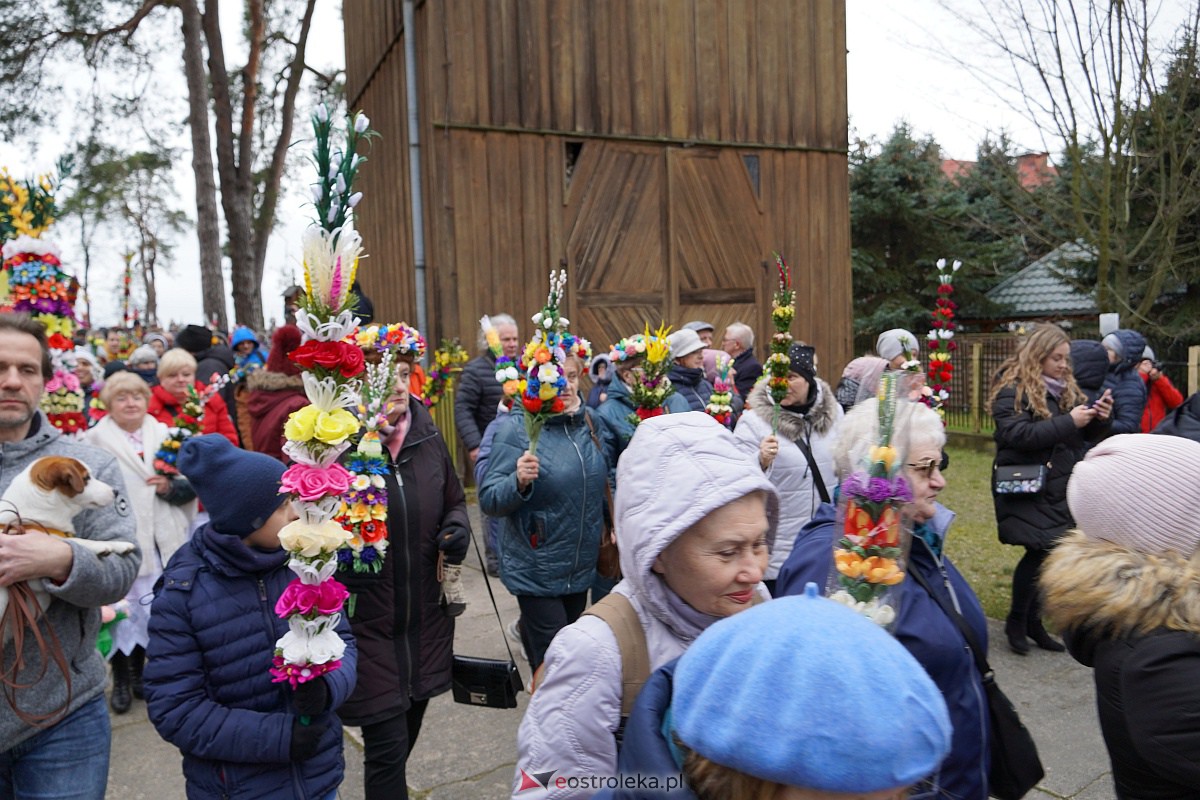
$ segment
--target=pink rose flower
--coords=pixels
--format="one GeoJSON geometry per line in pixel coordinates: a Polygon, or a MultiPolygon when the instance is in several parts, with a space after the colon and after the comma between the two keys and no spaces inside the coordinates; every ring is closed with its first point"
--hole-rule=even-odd
{"type": "Polygon", "coordinates": [[[281,617],[287,617],[296,614],[306,615],[313,614],[327,616],[340,611],[349,594],[345,586],[334,578],[315,585],[302,583],[299,579],[293,579],[285,589],[275,607],[276,614],[281,617]]]}
{"type": "Polygon", "coordinates": [[[317,466],[295,462],[284,473],[281,480],[280,492],[295,494],[302,501],[316,501],[327,495],[342,495],[350,489],[354,475],[339,464],[333,463],[326,466],[317,466]]]}

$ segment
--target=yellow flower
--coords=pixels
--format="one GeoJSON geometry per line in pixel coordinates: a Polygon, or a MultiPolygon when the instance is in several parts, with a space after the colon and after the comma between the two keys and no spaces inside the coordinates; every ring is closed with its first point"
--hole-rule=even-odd
{"type": "Polygon", "coordinates": [[[316,407],[312,405],[308,405],[290,414],[284,428],[284,435],[289,440],[302,442],[310,440],[314,436],[316,421],[322,412],[316,407]]]}
{"type": "Polygon", "coordinates": [[[557,394],[557,389],[553,384],[543,383],[539,388],[539,398],[544,401],[552,400],[557,394]]]}
{"type": "Polygon", "coordinates": [[[646,360],[651,363],[660,363],[666,361],[670,355],[670,346],[668,338],[671,328],[662,323],[652,336],[647,322],[645,328],[644,335],[646,343],[646,360]]]}
{"type": "Polygon", "coordinates": [[[891,470],[897,456],[895,449],[889,446],[872,446],[870,453],[870,459],[872,463],[883,463],[885,470],[891,470]]]}
{"type": "Polygon", "coordinates": [[[358,419],[347,410],[338,408],[332,412],[320,412],[315,422],[313,430],[313,436],[323,443],[330,445],[340,444],[359,429],[360,424],[358,419]]]}

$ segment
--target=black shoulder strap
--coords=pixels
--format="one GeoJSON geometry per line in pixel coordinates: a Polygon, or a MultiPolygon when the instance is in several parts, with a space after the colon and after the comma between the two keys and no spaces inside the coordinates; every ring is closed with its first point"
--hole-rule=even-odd
{"type": "Polygon", "coordinates": [[[824,482],[823,477],[812,453],[808,442],[803,434],[799,438],[795,440],[797,445],[806,458],[808,464],[820,496],[823,503],[829,504],[831,500],[828,490],[824,482]]]}
{"type": "Polygon", "coordinates": [[[993,678],[993,673],[989,664],[983,654],[983,650],[973,631],[959,612],[942,597],[932,590],[924,576],[917,570],[910,568],[906,574],[916,581],[958,627],[966,642],[976,663],[977,668],[986,683],[993,678]]]}
{"type": "Polygon", "coordinates": [[[478,541],[472,533],[471,539],[472,541],[472,547],[476,551],[481,571],[498,624],[501,634],[501,638],[505,645],[510,661],[515,661],[504,627],[498,608],[490,582],[489,577],[478,541]]]}

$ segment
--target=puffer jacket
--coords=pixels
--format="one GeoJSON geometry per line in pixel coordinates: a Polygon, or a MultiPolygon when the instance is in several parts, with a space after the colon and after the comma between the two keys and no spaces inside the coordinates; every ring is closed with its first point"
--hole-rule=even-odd
{"type": "Polygon", "coordinates": [[[1060,542],[1043,567],[1041,581],[1046,612],[1063,631],[1068,650],[1081,663],[1094,669],[1099,721],[1112,766],[1116,795],[1121,800],[1187,800],[1200,796],[1200,680],[1200,583],[1197,579],[1197,556],[1187,559],[1174,554],[1151,556],[1074,532],[1060,542]]]}
{"type": "MultiPolygon", "coordinates": [[[[620,488],[615,497],[615,520],[623,580],[612,590],[629,598],[645,633],[650,671],[680,656],[697,636],[718,618],[692,611],[652,569],[657,557],[672,542],[709,513],[754,491],[766,492],[770,539],[774,538],[778,522],[778,497],[758,466],[741,456],[728,433],[707,415],[689,411],[685,423],[675,422],[661,447],[647,459],[621,459],[619,474],[620,488]]],[[[532,774],[556,768],[563,775],[615,775],[617,763],[616,732],[619,728],[622,694],[621,654],[610,626],[598,617],[586,615],[560,631],[545,654],[542,682],[534,694],[518,731],[518,756],[513,787],[513,798],[588,798],[598,789],[569,789],[521,790],[521,771],[532,774]]],[[[765,587],[759,586],[760,597],[768,599],[765,587]]]]}
{"type": "MultiPolygon", "coordinates": [[[[46,582],[45,588],[52,599],[39,624],[45,637],[52,629],[72,672],[69,700],[64,713],[68,715],[103,693],[108,681],[105,663],[95,646],[100,624],[100,606],[120,601],[128,591],[138,573],[143,554],[136,548],[126,555],[102,557],[84,547],[72,545],[73,561],[67,580],[61,584],[46,582]]],[[[113,487],[117,499],[108,507],[81,512],[73,520],[76,537],[137,543],[135,521],[119,465],[114,457],[100,449],[67,440],[39,410],[32,420],[26,439],[0,443],[0,494],[7,490],[13,479],[36,460],[48,456],[65,456],[81,460],[95,477],[113,487]]],[[[50,712],[68,700],[67,684],[55,665],[44,663],[27,635],[23,652],[23,665],[14,676],[19,683],[32,684],[31,688],[17,690],[16,696],[22,710],[36,715],[50,712]]],[[[19,719],[8,703],[0,701],[0,750],[7,751],[40,731],[19,719]]],[[[3,667],[6,671],[14,669],[12,641],[3,645],[3,667]]]]}
{"type": "Polygon", "coordinates": [[[713,392],[713,386],[707,379],[702,368],[689,368],[676,364],[670,370],[669,377],[677,395],[683,398],[688,403],[688,410],[703,412],[713,392]]]}
{"type": "Polygon", "coordinates": [[[1179,436],[1200,442],[1200,392],[1191,396],[1170,414],[1154,429],[1153,433],[1179,436]]]}
{"type": "Polygon", "coordinates": [[[992,412],[995,422],[996,466],[1049,464],[1047,480],[1042,492],[1034,494],[994,494],[993,499],[1000,542],[1042,549],[1051,547],[1074,524],[1066,500],[1067,483],[1076,463],[1083,458],[1087,446],[1106,437],[1110,430],[1109,420],[1095,419],[1082,430],[1076,427],[1067,409],[1060,408],[1056,399],[1047,392],[1046,403],[1051,416],[1045,419],[1035,417],[1029,407],[1015,408],[1015,386],[1003,387],[995,399],[992,412]]]}
{"type": "MultiPolygon", "coordinates": [[[[809,447],[830,498],[837,483],[833,462],[832,447],[837,422],[844,414],[828,384],[818,378],[816,382],[816,397],[808,411],[802,414],[780,408],[779,431],[780,450],[766,475],[780,494],[780,527],[771,554],[766,580],[775,579],[791,551],[796,536],[822,502],[816,479],[803,452],[797,442],[802,440],[809,447]]],[[[756,385],[747,399],[750,409],[739,421],[733,433],[739,447],[751,460],[757,462],[760,442],[771,433],[775,405],[765,382],[756,385]]]]}
{"type": "Polygon", "coordinates": [[[1113,333],[1121,342],[1124,354],[1120,361],[1110,365],[1104,386],[1112,391],[1113,402],[1111,435],[1141,433],[1141,422],[1147,399],[1146,387],[1136,368],[1142,359],[1146,344],[1142,335],[1132,330],[1120,329],[1113,333]]]}
{"type": "MultiPolygon", "coordinates": [[[[637,427],[628,418],[635,412],[635,406],[628,386],[621,381],[619,377],[615,377],[609,385],[607,398],[596,411],[614,433],[618,456],[624,452],[637,427]]],[[[691,410],[686,399],[674,391],[666,399],[664,403],[667,413],[682,413],[691,410]]]]}
{"type": "MultiPolygon", "coordinates": [[[[918,660],[941,691],[946,702],[953,729],[951,752],[936,774],[913,790],[911,798],[937,798],[941,800],[987,800],[989,758],[987,701],[978,669],[957,625],[916,581],[909,578],[898,586],[898,616],[891,631],[895,637],[918,660]]],[[[835,505],[823,504],[811,522],[800,533],[790,556],[780,573],[776,589],[778,596],[801,594],[809,581],[824,587],[834,567],[832,554],[837,514],[835,505]]],[[[908,562],[908,571],[919,570],[933,590],[943,594],[943,600],[958,608],[980,642],[987,643],[986,617],[971,587],[946,556],[938,557],[922,538],[914,534],[908,562]]],[[[943,543],[955,514],[939,504],[935,515],[927,527],[943,543]]]]}
{"type": "Polygon", "coordinates": [[[516,462],[529,447],[523,411],[518,403],[496,432],[484,481],[478,490],[482,513],[504,519],[499,544],[502,581],[512,595],[555,597],[588,590],[595,577],[595,566],[605,522],[606,484],[611,465],[617,457],[609,428],[596,420],[586,421],[590,411],[581,405],[575,413],[552,416],[545,424],[538,442],[539,475],[524,495],[517,489],[516,462]]]}
{"type": "Polygon", "coordinates": [[[367,725],[405,712],[413,702],[439,695],[450,688],[455,622],[440,606],[440,585],[437,579],[438,541],[442,532],[462,532],[463,547],[446,553],[452,563],[462,563],[470,533],[464,493],[443,438],[420,400],[409,396],[410,427],[385,479],[388,502],[387,535],[389,544],[382,569],[378,574],[339,570],[338,577],[355,596],[355,608],[350,620],[360,653],[357,687],[340,712],[349,725],[367,725]]]}
{"type": "Polygon", "coordinates": [[[277,616],[273,607],[294,575],[288,568],[286,550],[267,552],[245,545],[239,537],[220,533],[207,523],[180,549],[165,570],[152,605],[144,680],[149,717],[159,734],[182,751],[188,798],[285,799],[323,800],[342,780],[344,765],[341,724],[334,712],[354,687],[357,652],[345,616],[339,622],[338,633],[347,644],[341,667],[324,677],[330,695],[329,726],[315,755],[305,762],[292,762],[289,757],[295,713],[288,684],[272,682],[270,671],[276,640],[289,630],[286,622],[277,616]]]}
{"type": "Polygon", "coordinates": [[[308,400],[303,387],[303,379],[298,375],[293,376],[264,369],[251,373],[247,378],[246,385],[249,390],[246,405],[251,418],[251,443],[254,450],[283,461],[282,448],[285,440],[283,429],[290,414],[308,405],[308,400]]]}
{"type": "Polygon", "coordinates": [[[454,407],[455,426],[465,448],[469,451],[478,448],[487,425],[496,417],[498,406],[503,397],[503,386],[496,379],[496,361],[489,351],[470,360],[464,367],[455,392],[454,407]]]}
{"type": "Polygon", "coordinates": [[[1147,400],[1143,414],[1141,426],[1141,431],[1145,433],[1151,432],[1166,418],[1169,413],[1183,403],[1184,398],[1179,389],[1175,387],[1167,375],[1161,374],[1156,380],[1151,380],[1149,373],[1138,373],[1147,387],[1147,400]]]}
{"type": "Polygon", "coordinates": [[[1071,340],[1070,345],[1070,356],[1072,372],[1077,384],[1087,398],[1089,403],[1095,402],[1103,390],[1104,383],[1108,375],[1109,364],[1106,350],[1098,340],[1071,340]]]}
{"type": "MultiPolygon", "coordinates": [[[[201,424],[201,434],[217,433],[226,437],[234,446],[240,446],[239,438],[222,395],[219,391],[206,402],[201,424]]],[[[147,413],[169,427],[173,426],[175,417],[181,413],[181,403],[160,385],[152,387],[147,413]]],[[[198,392],[203,392],[206,385],[197,380],[194,386],[198,392]]]]}

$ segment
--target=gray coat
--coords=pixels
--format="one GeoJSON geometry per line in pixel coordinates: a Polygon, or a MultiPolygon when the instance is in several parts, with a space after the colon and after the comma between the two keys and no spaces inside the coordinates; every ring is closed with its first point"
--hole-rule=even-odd
{"type": "MultiPolygon", "coordinates": [[[[53,597],[42,623],[43,636],[52,628],[72,673],[68,715],[103,692],[107,681],[105,662],[96,647],[101,605],[118,602],[126,595],[139,570],[142,555],[137,548],[125,555],[99,556],[83,547],[72,546],[74,559],[67,581],[57,586],[47,582],[47,591],[53,597]]],[[[0,493],[7,489],[12,480],[33,462],[42,457],[56,455],[72,457],[86,464],[94,477],[112,486],[117,496],[112,506],[83,512],[74,518],[76,537],[137,543],[135,523],[117,460],[104,451],[65,439],[41,412],[37,412],[30,435],[21,441],[0,443],[0,493]]],[[[67,700],[67,687],[59,669],[51,662],[34,688],[17,691],[17,703],[27,713],[47,713],[67,700]]],[[[39,731],[20,720],[7,702],[0,702],[0,750],[8,750],[39,731]]],[[[31,682],[44,668],[35,645],[27,636],[23,652],[24,666],[18,677],[21,682],[31,682]]],[[[4,647],[3,668],[11,669],[14,655],[11,642],[4,647]]]]}

